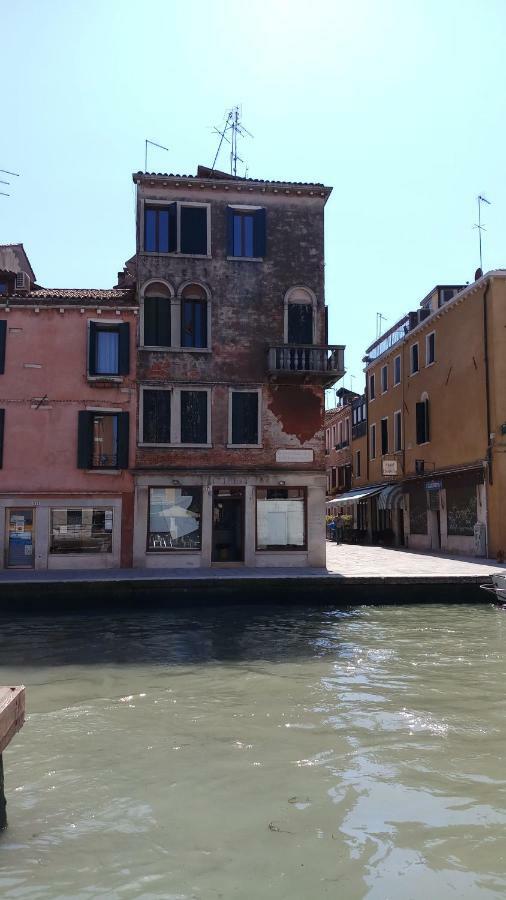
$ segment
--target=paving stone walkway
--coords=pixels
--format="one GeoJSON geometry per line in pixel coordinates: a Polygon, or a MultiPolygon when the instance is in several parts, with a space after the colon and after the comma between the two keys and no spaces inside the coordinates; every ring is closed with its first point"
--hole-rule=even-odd
{"type": "Polygon", "coordinates": [[[415,578],[421,576],[445,577],[452,576],[478,576],[487,575],[497,572],[506,572],[506,564],[498,564],[495,560],[442,554],[416,552],[403,549],[393,549],[375,546],[365,546],[342,544],[327,542],[327,568],[330,573],[350,578],[363,576],[388,577],[402,576],[415,578]]]}

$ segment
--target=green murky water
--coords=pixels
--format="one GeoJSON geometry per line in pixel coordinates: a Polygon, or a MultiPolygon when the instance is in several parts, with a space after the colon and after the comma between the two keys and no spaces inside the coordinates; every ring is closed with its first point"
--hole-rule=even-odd
{"type": "Polygon", "coordinates": [[[351,611],[239,608],[112,617],[0,620],[0,683],[26,683],[29,713],[25,728],[5,754],[10,826],[0,838],[0,896],[5,900],[63,900],[67,898],[115,900],[230,900],[316,900],[331,897],[341,900],[427,900],[504,898],[506,887],[506,744],[505,613],[491,607],[428,606],[364,608],[351,611]]]}

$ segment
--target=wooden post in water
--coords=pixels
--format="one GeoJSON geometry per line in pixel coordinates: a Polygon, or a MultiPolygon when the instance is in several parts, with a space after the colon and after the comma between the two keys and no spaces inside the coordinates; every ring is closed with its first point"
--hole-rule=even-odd
{"type": "Polygon", "coordinates": [[[0,830],[7,826],[6,809],[6,802],[4,790],[3,752],[14,736],[23,726],[25,717],[25,686],[16,687],[0,687],[0,830]]]}

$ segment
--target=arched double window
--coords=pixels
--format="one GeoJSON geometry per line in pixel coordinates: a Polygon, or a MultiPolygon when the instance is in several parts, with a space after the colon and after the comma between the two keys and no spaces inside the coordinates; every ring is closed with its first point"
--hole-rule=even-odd
{"type": "Polygon", "coordinates": [[[143,290],[143,345],[150,347],[170,347],[172,335],[171,318],[171,303],[173,295],[173,289],[165,282],[154,281],[149,283],[143,290]]]}
{"type": "Polygon", "coordinates": [[[181,348],[207,348],[208,344],[208,295],[203,285],[193,283],[185,286],[181,292],[181,348]]]}
{"type": "Polygon", "coordinates": [[[309,345],[314,343],[316,322],[316,298],[312,291],[303,287],[292,287],[285,296],[285,314],[284,337],[285,343],[296,345],[309,345]]]}

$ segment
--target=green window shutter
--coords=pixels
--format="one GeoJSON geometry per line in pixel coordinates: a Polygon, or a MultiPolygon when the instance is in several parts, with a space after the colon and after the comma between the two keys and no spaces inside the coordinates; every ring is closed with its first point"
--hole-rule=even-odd
{"type": "Polygon", "coordinates": [[[130,327],[129,323],[121,323],[119,326],[119,342],[118,365],[118,375],[128,375],[130,371],[130,327]]]}
{"type": "Polygon", "coordinates": [[[78,468],[87,469],[91,468],[92,442],[92,435],[93,419],[94,413],[86,411],[80,411],[78,414],[78,434],[77,465],[78,468]]]}
{"type": "Polygon", "coordinates": [[[256,210],[254,216],[254,228],[253,249],[254,257],[266,257],[266,211],[263,207],[262,209],[256,210]]]}
{"type": "Polygon", "coordinates": [[[0,320],[0,374],[3,374],[5,370],[5,360],[6,344],[7,324],[6,320],[0,320]]]}
{"type": "Polygon", "coordinates": [[[117,435],[117,467],[124,469],[128,468],[129,462],[129,413],[127,412],[117,413],[118,426],[117,435]]]}
{"type": "Polygon", "coordinates": [[[89,375],[96,375],[96,345],[97,325],[93,322],[89,322],[89,345],[88,368],[89,375]]]}
{"type": "Polygon", "coordinates": [[[3,466],[3,458],[4,436],[5,414],[5,409],[0,409],[0,468],[4,467],[3,466]]]}

